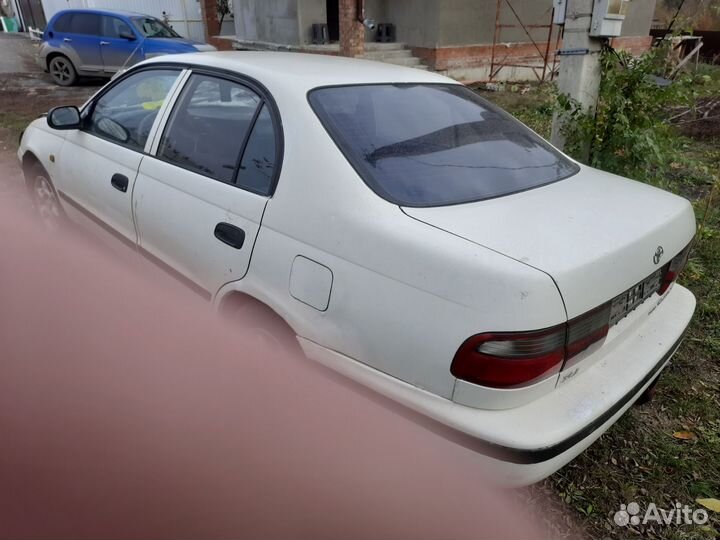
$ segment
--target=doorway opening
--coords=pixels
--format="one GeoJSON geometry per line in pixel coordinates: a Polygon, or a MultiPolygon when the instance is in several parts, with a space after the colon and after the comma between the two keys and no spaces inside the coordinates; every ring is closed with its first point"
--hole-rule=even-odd
{"type": "Polygon", "coordinates": [[[339,41],[339,0],[326,0],[327,21],[328,31],[328,37],[331,42],[335,42],[339,41]]]}
{"type": "Polygon", "coordinates": [[[25,32],[30,27],[42,30],[44,30],[46,26],[46,19],[41,0],[19,0],[18,5],[22,21],[25,27],[25,32]]]}

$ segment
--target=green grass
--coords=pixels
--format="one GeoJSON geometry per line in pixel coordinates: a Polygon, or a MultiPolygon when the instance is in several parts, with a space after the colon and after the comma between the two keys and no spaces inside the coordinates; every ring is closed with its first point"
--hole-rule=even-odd
{"type": "MultiPolygon", "coordinates": [[[[588,537],[595,538],[648,538],[681,539],[720,537],[720,514],[711,513],[709,528],[682,525],[639,527],[634,531],[616,526],[611,518],[621,505],[636,500],[642,507],[651,502],[667,509],[676,501],[696,507],[695,498],[720,497],[720,149],[720,139],[692,138],[675,133],[676,154],[662,177],[662,187],[692,200],[700,228],[691,261],[679,282],[694,292],[698,302],[696,313],[683,344],[660,379],[654,400],[647,404],[634,407],[591,447],[567,466],[530,491],[536,502],[551,497],[557,536],[572,534],[565,515],[569,513],[588,537]],[[672,436],[677,431],[690,431],[698,437],[693,441],[683,441],[672,436]]],[[[545,137],[549,137],[552,120],[553,92],[546,86],[534,85],[524,94],[508,91],[479,93],[507,110],[545,137]]],[[[700,73],[707,76],[697,93],[701,96],[720,96],[720,67],[707,65],[700,73]]]]}

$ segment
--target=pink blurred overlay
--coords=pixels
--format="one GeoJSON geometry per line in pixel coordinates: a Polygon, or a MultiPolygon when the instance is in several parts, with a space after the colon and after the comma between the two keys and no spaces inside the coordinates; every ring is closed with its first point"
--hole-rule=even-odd
{"type": "Polygon", "coordinates": [[[36,225],[31,213],[0,203],[0,462],[0,538],[125,539],[422,539],[545,538],[516,496],[492,485],[489,471],[481,471],[480,456],[442,434],[422,418],[303,357],[260,348],[255,340],[245,339],[241,324],[223,320],[204,300],[134,254],[118,258],[77,234],[50,233],[36,225]]]}

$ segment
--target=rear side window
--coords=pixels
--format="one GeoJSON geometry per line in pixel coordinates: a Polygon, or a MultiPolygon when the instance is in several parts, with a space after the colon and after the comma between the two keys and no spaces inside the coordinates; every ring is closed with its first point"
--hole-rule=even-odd
{"type": "Polygon", "coordinates": [[[364,180],[378,195],[396,204],[407,206],[437,206],[482,200],[515,193],[560,180],[577,172],[577,166],[508,114],[485,101],[474,92],[460,85],[412,84],[381,84],[322,88],[314,90],[308,95],[311,105],[329,133],[364,180]]]}
{"type": "Polygon", "coordinates": [[[100,35],[100,26],[101,18],[99,15],[88,13],[75,13],[72,17],[70,27],[70,33],[89,35],[100,35]]]}
{"type": "Polygon", "coordinates": [[[276,158],[276,143],[271,114],[267,105],[263,105],[255,123],[242,157],[240,168],[238,172],[237,183],[240,187],[261,194],[269,194],[271,190],[276,158]]]}
{"type": "Polygon", "coordinates": [[[234,183],[236,173],[248,135],[256,119],[262,100],[254,91],[238,83],[224,79],[196,74],[192,75],[174,109],[160,144],[158,155],[168,161],[226,183],[234,183]]]}
{"type": "Polygon", "coordinates": [[[54,28],[56,32],[61,32],[66,33],[71,31],[71,24],[72,14],[69,13],[61,15],[54,23],[54,28]]]}

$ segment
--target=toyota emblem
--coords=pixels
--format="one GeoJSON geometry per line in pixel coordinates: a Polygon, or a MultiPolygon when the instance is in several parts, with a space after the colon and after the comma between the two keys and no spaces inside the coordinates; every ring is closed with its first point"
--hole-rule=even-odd
{"type": "Polygon", "coordinates": [[[658,246],[653,257],[654,264],[658,264],[660,261],[664,252],[664,250],[662,246],[658,246]]]}

